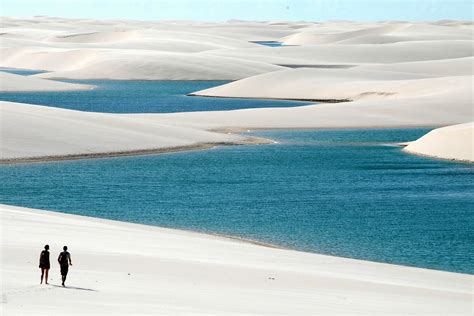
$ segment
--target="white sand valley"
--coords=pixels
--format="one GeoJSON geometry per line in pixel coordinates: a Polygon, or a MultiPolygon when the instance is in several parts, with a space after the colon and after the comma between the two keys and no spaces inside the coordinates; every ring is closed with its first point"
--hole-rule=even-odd
{"type": "Polygon", "coordinates": [[[1,210],[2,232],[1,236],[2,258],[2,310],[5,315],[20,314],[50,315],[63,314],[91,314],[219,314],[340,315],[422,314],[427,315],[470,315],[472,311],[472,276],[460,274],[368,262],[266,247],[219,237],[162,228],[124,223],[2,205],[1,210]],[[52,268],[50,272],[50,285],[39,285],[40,272],[37,268],[39,253],[46,242],[51,248],[52,268]],[[66,284],[68,288],[60,287],[58,266],[55,260],[64,244],[68,245],[73,261],[66,284]]]}
{"type": "Polygon", "coordinates": [[[407,152],[422,155],[430,156],[438,158],[474,162],[474,122],[444,127],[433,130],[419,139],[408,144],[404,149],[407,152]]]}

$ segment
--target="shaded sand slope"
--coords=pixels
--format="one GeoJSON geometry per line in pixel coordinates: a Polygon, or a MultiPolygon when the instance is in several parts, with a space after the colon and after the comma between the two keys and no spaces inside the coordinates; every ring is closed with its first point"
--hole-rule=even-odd
{"type": "Polygon", "coordinates": [[[439,128],[432,131],[415,141],[408,144],[404,149],[407,152],[439,158],[474,162],[474,122],[439,128]]]}
{"type": "Polygon", "coordinates": [[[55,91],[76,90],[80,90],[93,89],[94,87],[89,85],[75,84],[46,80],[38,78],[34,78],[29,76],[25,76],[17,75],[0,71],[0,92],[27,91],[55,91]]]}
{"type": "Polygon", "coordinates": [[[111,153],[181,147],[198,146],[204,143],[231,143],[241,141],[241,137],[208,132],[189,128],[169,126],[153,122],[138,122],[131,118],[127,118],[106,114],[75,111],[41,106],[28,105],[9,102],[0,102],[1,120],[0,128],[2,140],[0,144],[1,159],[13,159],[31,157],[40,157],[74,155],[88,155],[100,153],[111,153]]]}
{"type": "Polygon", "coordinates": [[[66,307],[68,314],[141,314],[148,313],[173,314],[254,314],[313,315],[319,313],[330,315],[362,314],[367,315],[394,314],[471,315],[472,276],[459,274],[347,259],[266,247],[218,237],[169,229],[103,220],[3,205],[1,206],[2,234],[1,244],[2,250],[3,301],[1,306],[5,314],[41,314],[48,315],[63,314],[66,307]],[[52,262],[50,285],[39,286],[38,255],[45,243],[50,244],[52,262]],[[68,245],[73,262],[65,289],[60,287],[59,272],[55,259],[64,243],[68,245]]]}

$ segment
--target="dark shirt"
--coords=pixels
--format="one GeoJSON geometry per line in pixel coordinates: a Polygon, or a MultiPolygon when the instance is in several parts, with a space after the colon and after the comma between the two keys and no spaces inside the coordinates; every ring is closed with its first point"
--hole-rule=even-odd
{"type": "Polygon", "coordinates": [[[70,253],[68,251],[64,251],[62,252],[61,252],[58,258],[58,260],[61,266],[68,266],[70,261],[71,261],[70,257],[70,253]]]}
{"type": "Polygon", "coordinates": [[[45,250],[43,250],[40,255],[40,264],[42,264],[46,265],[50,264],[50,255],[49,251],[45,250]]]}

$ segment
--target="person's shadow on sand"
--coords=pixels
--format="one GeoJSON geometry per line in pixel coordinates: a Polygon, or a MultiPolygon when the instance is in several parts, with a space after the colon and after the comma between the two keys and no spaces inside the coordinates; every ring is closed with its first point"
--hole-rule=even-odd
{"type": "Polygon", "coordinates": [[[87,288],[76,287],[72,286],[68,286],[64,287],[59,285],[49,284],[50,286],[66,289],[78,290],[89,291],[93,291],[97,292],[98,290],[87,288]]]}

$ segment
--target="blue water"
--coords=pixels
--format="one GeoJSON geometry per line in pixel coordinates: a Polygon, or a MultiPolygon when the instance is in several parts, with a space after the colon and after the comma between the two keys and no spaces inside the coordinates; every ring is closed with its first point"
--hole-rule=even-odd
{"type": "Polygon", "coordinates": [[[160,113],[202,111],[229,110],[251,108],[288,107],[300,106],[310,104],[306,102],[278,100],[234,99],[199,97],[185,95],[190,93],[228,83],[230,81],[115,81],[93,80],[67,80],[69,82],[89,84],[99,87],[92,90],[53,92],[6,92],[0,93],[0,100],[24,103],[28,103],[84,111],[118,113],[160,113]]]}
{"type": "Polygon", "coordinates": [[[253,43],[265,46],[274,47],[278,47],[283,46],[283,42],[275,41],[252,41],[252,43],[253,43]]]}
{"type": "Polygon", "coordinates": [[[426,133],[428,129],[389,129],[384,130],[306,131],[268,131],[255,134],[279,140],[279,144],[269,145],[222,147],[211,150],[149,156],[1,166],[1,202],[3,203],[141,223],[239,236],[302,250],[354,258],[460,272],[473,273],[474,215],[474,167],[470,164],[463,164],[425,158],[407,154],[389,143],[413,140],[426,133]]]}
{"type": "Polygon", "coordinates": [[[43,73],[44,73],[47,71],[37,70],[24,69],[12,68],[8,68],[0,67],[0,71],[14,74],[27,76],[32,75],[43,73]]]}

